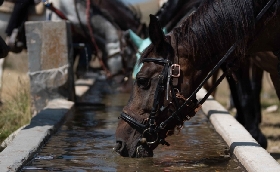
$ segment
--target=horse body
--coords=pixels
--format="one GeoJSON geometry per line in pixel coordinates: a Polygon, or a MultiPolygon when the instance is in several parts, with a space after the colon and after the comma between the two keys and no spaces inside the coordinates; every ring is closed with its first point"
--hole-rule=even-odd
{"type": "MultiPolygon", "coordinates": [[[[199,108],[195,95],[204,79],[212,69],[222,58],[224,54],[231,55],[226,61],[227,68],[233,70],[237,65],[236,61],[242,62],[242,59],[236,60],[236,57],[242,56],[247,59],[247,55],[253,55],[259,51],[270,51],[274,52],[279,50],[279,32],[277,35],[277,29],[280,25],[279,18],[279,5],[278,1],[256,22],[256,17],[268,2],[268,0],[261,0],[257,1],[247,0],[206,0],[200,8],[192,15],[185,20],[169,34],[164,36],[159,23],[155,17],[151,15],[151,20],[149,30],[152,43],[143,53],[141,57],[143,65],[136,78],[131,97],[127,105],[123,108],[123,112],[116,131],[116,145],[115,150],[123,156],[138,157],[142,157],[153,156],[153,150],[160,144],[168,144],[164,139],[175,131],[176,126],[181,126],[185,120],[189,120],[199,108]],[[229,53],[228,49],[233,51],[229,53]],[[180,64],[180,68],[176,67],[180,64]]],[[[270,71],[275,75],[275,71],[270,71]]]]}

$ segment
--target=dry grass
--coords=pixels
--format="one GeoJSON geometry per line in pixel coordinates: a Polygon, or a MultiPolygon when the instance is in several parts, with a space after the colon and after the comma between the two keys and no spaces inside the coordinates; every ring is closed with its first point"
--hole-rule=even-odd
{"type": "Polygon", "coordinates": [[[7,57],[6,62],[6,67],[4,71],[3,78],[3,85],[1,97],[3,104],[0,110],[0,143],[13,132],[22,126],[30,122],[31,117],[30,108],[30,102],[29,85],[27,73],[28,68],[27,65],[27,57],[26,53],[22,53],[17,55],[11,54],[7,57]]]}

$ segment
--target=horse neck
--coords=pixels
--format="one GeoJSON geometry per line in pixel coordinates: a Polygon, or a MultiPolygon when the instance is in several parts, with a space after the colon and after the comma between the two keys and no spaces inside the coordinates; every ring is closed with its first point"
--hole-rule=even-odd
{"type": "Polygon", "coordinates": [[[201,5],[204,0],[193,0],[189,1],[180,1],[179,3],[179,7],[176,11],[174,16],[173,16],[171,20],[170,19],[166,25],[167,30],[171,30],[172,29],[178,25],[185,19],[195,12],[200,5],[201,5]]]}

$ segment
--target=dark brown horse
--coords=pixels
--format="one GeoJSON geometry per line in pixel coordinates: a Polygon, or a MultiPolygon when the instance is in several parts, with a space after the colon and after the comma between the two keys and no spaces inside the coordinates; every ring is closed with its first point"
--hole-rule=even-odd
{"type": "Polygon", "coordinates": [[[198,7],[202,4],[204,0],[168,0],[158,11],[155,15],[157,16],[159,21],[164,28],[169,32],[175,27],[179,25],[182,20],[190,15],[197,10],[198,7]]]}
{"type": "MultiPolygon", "coordinates": [[[[127,105],[123,109],[118,126],[116,130],[116,145],[115,149],[121,156],[138,157],[144,157],[153,156],[153,151],[159,144],[170,145],[164,140],[167,136],[173,134],[176,128],[182,126],[185,120],[189,120],[199,109],[204,100],[198,102],[195,95],[212,73],[220,67],[220,65],[226,63],[227,73],[229,74],[238,67],[241,62],[246,61],[248,55],[253,55],[259,52],[271,51],[275,52],[279,51],[280,34],[279,1],[267,0],[206,0],[204,4],[192,15],[185,20],[180,26],[176,28],[168,35],[164,36],[159,23],[155,17],[151,15],[150,20],[149,33],[152,43],[143,53],[141,57],[143,65],[139,73],[137,74],[131,97],[127,105]]],[[[262,63],[259,67],[263,67],[262,63]]],[[[280,88],[275,88],[279,91],[280,88]]]]}
{"type": "MultiPolygon", "coordinates": [[[[250,133],[258,142],[263,148],[267,148],[267,140],[259,128],[259,124],[261,121],[261,114],[260,97],[262,81],[263,70],[256,66],[255,63],[249,60],[247,62],[242,63],[238,70],[234,71],[235,79],[231,77],[227,77],[227,79],[231,93],[231,99],[237,111],[236,114],[236,118],[250,133]],[[252,66],[249,69],[248,66],[252,66]]],[[[156,14],[161,25],[169,32],[176,26],[178,25],[185,19],[192,14],[203,4],[204,0],[168,0],[164,5],[156,14]]],[[[213,85],[218,79],[219,70],[217,70],[208,81],[204,85],[205,90],[210,90],[213,85]]],[[[261,53],[266,55],[267,62],[270,62],[270,69],[271,71],[275,60],[271,55],[271,53],[261,53]]],[[[217,88],[212,90],[211,96],[215,97],[216,92],[217,88]]],[[[279,80],[272,79],[274,84],[279,85],[279,80]]],[[[227,67],[224,65],[222,65],[221,70],[226,71],[227,67]]]]}

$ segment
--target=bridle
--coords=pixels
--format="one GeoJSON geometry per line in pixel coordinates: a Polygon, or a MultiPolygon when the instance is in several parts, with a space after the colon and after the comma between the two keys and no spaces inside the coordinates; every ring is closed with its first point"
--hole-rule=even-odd
{"type": "MultiPolygon", "coordinates": [[[[199,111],[202,105],[207,99],[213,91],[221,82],[227,75],[232,75],[232,72],[235,68],[233,64],[237,58],[228,59],[242,40],[240,40],[233,44],[227,52],[208,74],[191,95],[187,99],[183,98],[185,100],[183,104],[179,105],[178,100],[180,96],[176,95],[176,87],[175,89],[172,83],[172,80],[183,76],[177,71],[180,71],[180,65],[176,63],[171,62],[168,58],[144,58],[141,62],[152,62],[163,66],[162,72],[158,76],[159,80],[155,92],[153,106],[148,119],[148,123],[144,124],[137,121],[132,117],[125,113],[121,113],[120,118],[122,119],[139,132],[142,133],[142,138],[138,141],[142,144],[151,145],[158,143],[169,146],[170,144],[163,138],[158,134],[162,131],[166,130],[166,126],[175,119],[181,124],[186,120],[188,120],[195,115],[196,112],[199,111]],[[176,110],[164,121],[157,125],[156,124],[156,115],[160,109],[161,112],[167,108],[163,106],[159,109],[160,102],[164,97],[166,95],[168,101],[168,93],[170,89],[172,99],[174,102],[176,110]],[[227,64],[227,71],[223,73],[220,77],[214,84],[203,98],[199,101],[197,101],[196,96],[197,93],[214,73],[219,69],[221,65],[226,62],[227,64]],[[184,116],[184,119],[180,113],[185,106],[189,106],[188,110],[184,116]],[[166,90],[167,92],[166,94],[162,94],[166,90]]],[[[257,16],[255,21],[259,21],[266,11],[274,4],[275,0],[270,0],[257,16]]]]}
{"type": "Polygon", "coordinates": [[[148,123],[145,125],[136,121],[136,120],[127,114],[123,113],[119,117],[128,123],[139,132],[142,133],[142,138],[141,142],[144,143],[144,141],[147,145],[151,145],[158,142],[164,145],[169,145],[169,143],[165,141],[165,139],[160,137],[159,132],[165,130],[167,125],[174,119],[181,125],[183,124],[185,120],[189,120],[193,115],[188,114],[183,117],[180,113],[181,109],[186,106],[190,107],[192,109],[196,112],[200,109],[201,105],[197,104],[196,105],[197,101],[195,97],[190,98],[184,102],[184,106],[180,107],[179,103],[179,99],[182,99],[183,96],[180,93],[178,89],[174,87],[173,83],[173,79],[181,77],[180,70],[180,65],[172,63],[170,60],[161,58],[146,58],[141,61],[144,62],[152,62],[159,65],[163,65],[163,70],[158,76],[159,81],[158,82],[155,92],[153,105],[148,119],[148,123]],[[162,112],[167,109],[170,104],[173,104],[176,109],[168,119],[167,119],[158,126],[156,124],[156,114],[160,111],[162,112]],[[162,105],[159,101],[163,100],[165,95],[167,100],[169,99],[169,91],[171,92],[172,102],[166,106],[162,105]],[[151,139],[147,138],[153,138],[151,139]]]}

